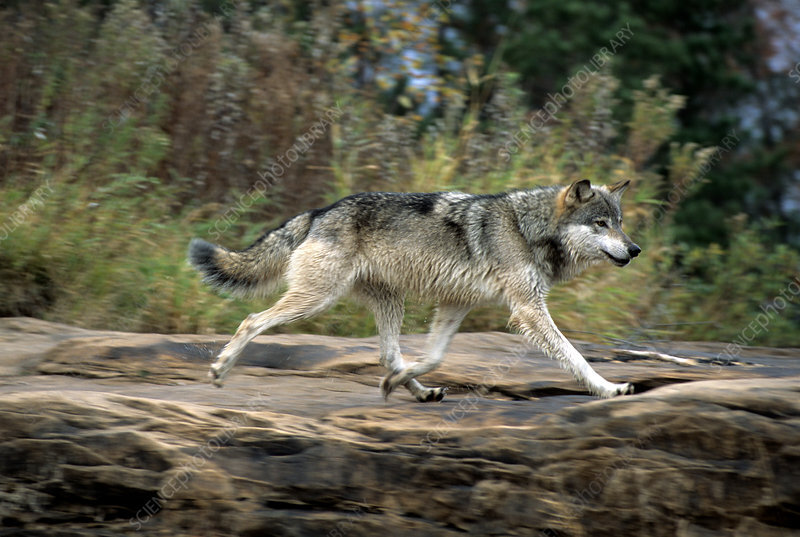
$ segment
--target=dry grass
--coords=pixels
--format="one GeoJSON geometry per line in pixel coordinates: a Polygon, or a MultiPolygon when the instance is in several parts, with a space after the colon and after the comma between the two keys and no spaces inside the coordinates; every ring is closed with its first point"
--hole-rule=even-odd
{"type": "MultiPolygon", "coordinates": [[[[645,248],[645,254],[625,270],[610,268],[593,272],[554,292],[549,302],[560,325],[602,337],[731,339],[759,313],[759,307],[786,286],[799,267],[796,252],[765,247],[745,225],[729,252],[714,247],[686,252],[671,242],[667,217],[675,207],[658,204],[672,185],[695,185],[692,175],[710,154],[692,145],[673,146],[667,175],[648,167],[651,157],[669,142],[682,101],[651,78],[636,93],[631,118],[615,121],[617,80],[606,72],[594,77],[549,123],[519,146],[512,159],[504,159],[501,151],[534,115],[522,105],[514,74],[473,62],[471,71],[447,90],[440,115],[430,118],[386,113],[380,92],[354,86],[339,64],[344,45],[336,39],[341,18],[315,19],[302,28],[289,28],[269,14],[227,19],[226,27],[191,3],[150,16],[134,0],[120,0],[103,18],[75,0],[67,0],[0,12],[0,21],[7,30],[0,37],[0,214],[5,224],[46,180],[54,192],[0,241],[0,314],[37,316],[87,327],[164,332],[231,332],[247,313],[263,306],[211,295],[184,261],[189,238],[208,235],[213,223],[228,215],[242,194],[335,104],[344,112],[253,206],[226,222],[223,243],[239,248],[286,217],[358,190],[428,191],[454,189],[485,192],[569,182],[586,176],[601,185],[629,177],[634,183],[625,200],[626,225],[631,236],[645,248]]],[[[283,329],[349,335],[369,335],[375,331],[371,316],[360,306],[344,302],[325,316],[283,329]]],[[[779,344],[800,344],[797,307],[792,302],[754,341],[779,344]]],[[[475,311],[464,324],[468,330],[504,329],[507,313],[493,307],[475,311]]],[[[431,305],[410,305],[405,330],[425,331],[431,305]]]]}

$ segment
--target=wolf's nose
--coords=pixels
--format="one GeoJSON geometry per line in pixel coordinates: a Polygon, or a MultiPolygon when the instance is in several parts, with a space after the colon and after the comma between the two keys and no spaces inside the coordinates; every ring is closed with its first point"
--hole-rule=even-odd
{"type": "Polygon", "coordinates": [[[632,245],[628,247],[628,252],[631,258],[636,257],[641,253],[641,249],[638,245],[634,244],[632,244],[632,245]]]}

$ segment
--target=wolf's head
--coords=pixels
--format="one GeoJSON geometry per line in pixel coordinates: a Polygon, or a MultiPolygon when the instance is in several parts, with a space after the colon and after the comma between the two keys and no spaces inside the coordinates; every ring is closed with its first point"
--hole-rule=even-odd
{"type": "Polygon", "coordinates": [[[626,265],[641,252],[641,248],[632,241],[622,230],[621,196],[631,181],[626,180],[608,186],[592,187],[589,180],[578,180],[560,191],[557,197],[557,207],[558,225],[564,245],[574,257],[590,264],[606,260],[620,267],[626,265]]]}

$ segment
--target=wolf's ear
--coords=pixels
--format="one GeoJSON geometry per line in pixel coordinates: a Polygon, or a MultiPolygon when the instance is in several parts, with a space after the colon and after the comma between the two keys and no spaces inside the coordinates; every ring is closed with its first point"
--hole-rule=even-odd
{"type": "Polygon", "coordinates": [[[574,206],[587,202],[594,196],[594,192],[592,190],[590,180],[584,179],[575,182],[568,187],[564,196],[564,202],[567,207],[574,206]]]}
{"type": "Polygon", "coordinates": [[[628,187],[630,183],[630,180],[624,180],[613,184],[606,187],[609,193],[613,194],[618,198],[620,198],[624,192],[628,187]]]}

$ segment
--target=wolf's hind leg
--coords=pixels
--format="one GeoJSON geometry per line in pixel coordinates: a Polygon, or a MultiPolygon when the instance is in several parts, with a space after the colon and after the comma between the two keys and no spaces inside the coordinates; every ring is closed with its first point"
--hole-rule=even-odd
{"type": "MultiPolygon", "coordinates": [[[[373,311],[380,338],[380,363],[390,371],[403,370],[406,366],[400,350],[399,339],[404,311],[403,298],[389,290],[370,285],[363,284],[355,289],[361,298],[365,299],[373,311]]],[[[437,387],[428,388],[413,379],[404,385],[419,402],[439,401],[444,397],[445,389],[437,387]]]]}
{"type": "Polygon", "coordinates": [[[298,269],[291,274],[289,290],[272,307],[263,312],[251,314],[241,323],[232,339],[225,345],[209,371],[209,376],[216,386],[221,387],[224,379],[234,365],[245,346],[257,335],[273,327],[316,315],[331,307],[341,296],[347,292],[352,284],[352,278],[349,273],[341,273],[335,269],[339,266],[332,263],[327,270],[321,270],[316,263],[299,259],[297,265],[298,269]]]}
{"type": "Polygon", "coordinates": [[[241,323],[232,339],[224,346],[217,359],[210,369],[209,376],[216,386],[221,387],[224,379],[234,365],[245,346],[254,338],[261,333],[273,327],[315,315],[329,308],[333,301],[328,297],[311,297],[306,293],[294,293],[290,290],[271,308],[263,312],[251,314],[241,323]]]}
{"type": "Polygon", "coordinates": [[[429,337],[429,354],[421,360],[401,368],[392,368],[380,385],[386,398],[399,385],[416,382],[415,378],[434,369],[440,364],[445,352],[462,321],[471,308],[467,306],[455,305],[438,305],[429,337]]]}

